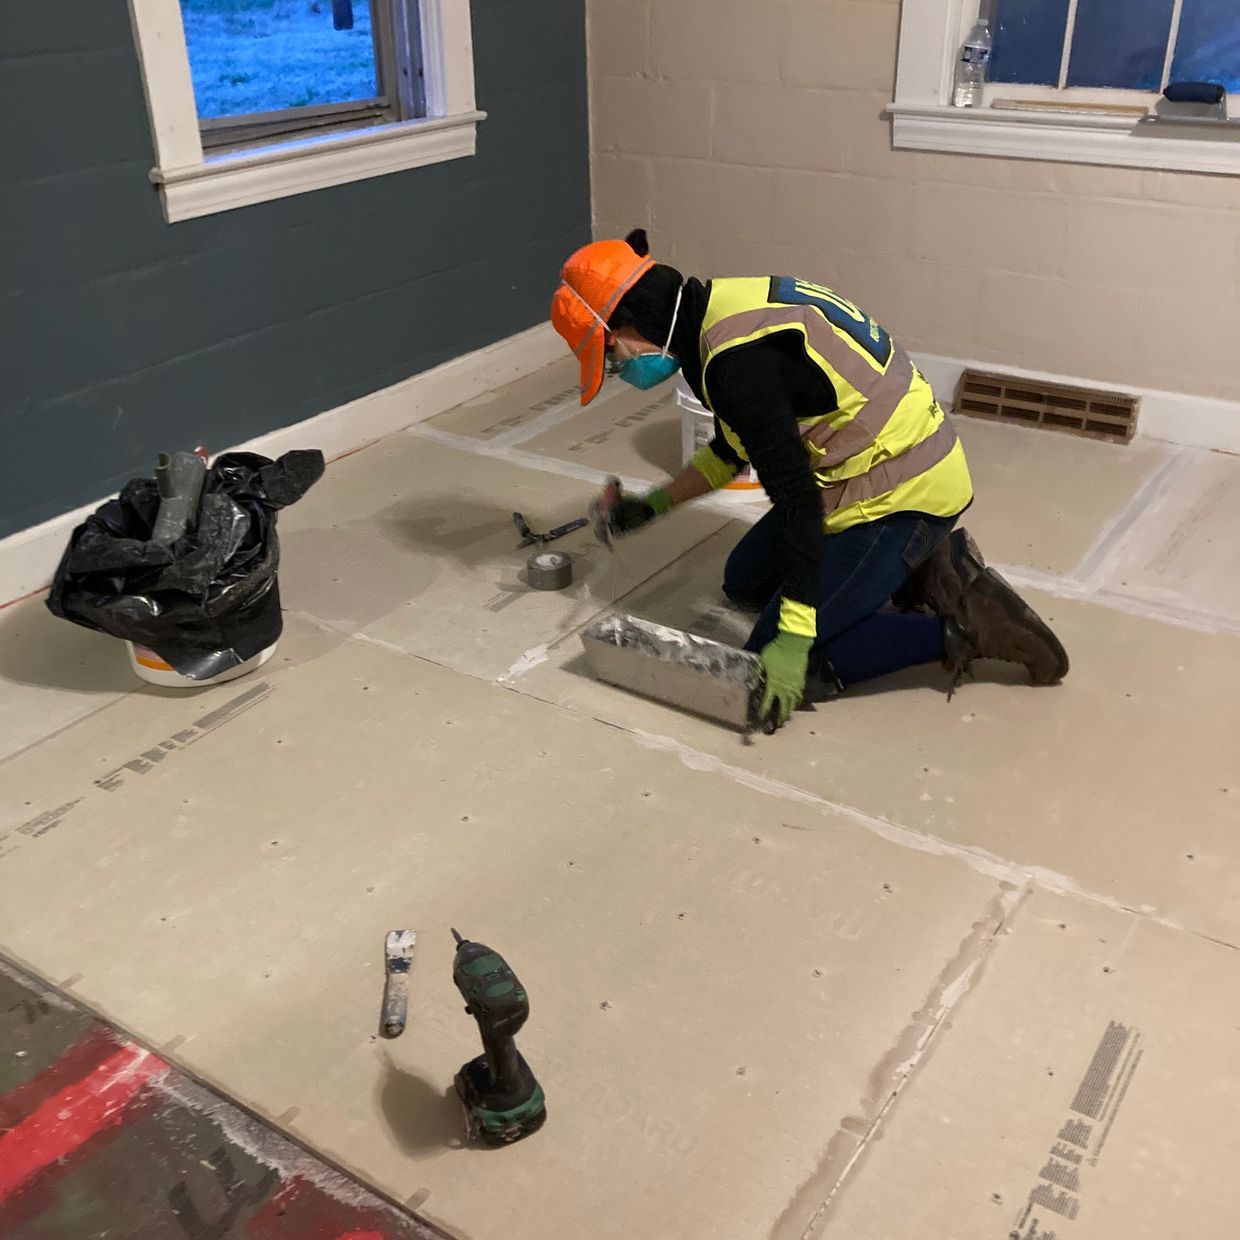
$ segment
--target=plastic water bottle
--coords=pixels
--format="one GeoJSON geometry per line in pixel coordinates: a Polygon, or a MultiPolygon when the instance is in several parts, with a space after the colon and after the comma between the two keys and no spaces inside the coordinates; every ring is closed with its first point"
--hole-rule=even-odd
{"type": "Polygon", "coordinates": [[[992,48],[992,40],[987,19],[979,19],[965,40],[957,63],[953,99],[954,106],[964,108],[980,106],[992,48]]]}

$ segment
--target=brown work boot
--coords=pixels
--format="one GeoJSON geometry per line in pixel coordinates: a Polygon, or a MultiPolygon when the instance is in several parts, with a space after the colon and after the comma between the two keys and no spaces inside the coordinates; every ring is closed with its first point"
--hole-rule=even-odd
{"type": "Polygon", "coordinates": [[[948,668],[953,674],[949,697],[979,657],[1025,665],[1035,685],[1058,683],[1067,673],[1070,664],[1065,650],[1051,629],[998,573],[988,567],[968,532],[961,528],[939,543],[892,601],[907,610],[925,606],[943,619],[948,668]]]}
{"type": "Polygon", "coordinates": [[[961,528],[952,531],[947,538],[941,539],[895,594],[891,602],[902,612],[925,608],[944,618],[951,616],[958,617],[961,598],[966,588],[986,570],[985,561],[968,531],[961,528]]]}

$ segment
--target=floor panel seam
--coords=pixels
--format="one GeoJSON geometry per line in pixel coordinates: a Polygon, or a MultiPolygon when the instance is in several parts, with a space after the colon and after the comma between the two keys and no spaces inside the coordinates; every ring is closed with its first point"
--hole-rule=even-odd
{"type": "MultiPolygon", "coordinates": [[[[976,992],[985,967],[1002,935],[1032,894],[1032,884],[1018,888],[1004,882],[996,896],[991,897],[955,955],[943,969],[912,1022],[902,1032],[888,1058],[898,1056],[882,1078],[882,1093],[872,1101],[878,1108],[838,1173],[832,1176],[830,1147],[819,1169],[827,1172],[827,1183],[814,1186],[812,1181],[802,1186],[800,1195],[828,1189],[803,1227],[796,1216],[804,1214],[805,1203],[794,1201],[772,1231],[772,1240],[815,1240],[841,1193],[887,1121],[896,1104],[939,1041],[942,1029],[970,995],[976,992]]],[[[849,1133],[842,1123],[837,1129],[837,1140],[849,1133]]],[[[881,1072],[885,1061],[879,1061],[874,1074],[881,1072]]]]}
{"type": "Polygon", "coordinates": [[[1182,628],[1214,635],[1240,636],[1240,618],[1186,607],[1179,607],[1152,600],[1138,593],[1123,593],[1022,566],[993,565],[1013,585],[1041,591],[1057,598],[1079,602],[1177,628],[1182,628]]]}
{"type": "Polygon", "coordinates": [[[1068,876],[1044,866],[1011,861],[976,846],[955,843],[870,814],[858,808],[830,800],[817,793],[728,764],[718,756],[695,749],[672,738],[652,734],[541,695],[517,683],[496,686],[607,727],[627,736],[641,747],[672,753],[692,770],[717,773],[760,793],[809,805],[842,818],[893,845],[924,854],[956,860],[982,876],[1021,887],[1032,886],[1052,894],[1066,896],[1234,950],[1240,950],[1240,945],[1185,925],[1158,912],[1153,906],[1134,904],[1084,888],[1068,876]]]}
{"type": "MultiPolygon", "coordinates": [[[[580,635],[583,629],[603,615],[618,608],[621,604],[660,574],[672,569],[683,560],[719,534],[726,524],[710,531],[688,546],[668,562],[633,584],[621,594],[587,618],[547,643],[541,643],[522,653],[508,671],[493,679],[493,683],[506,687],[512,685],[535,667],[546,661],[547,657],[567,641],[580,635]]],[[[613,571],[620,571],[622,566],[613,566],[613,571]]],[[[613,550],[612,555],[619,554],[613,550]]]]}
{"type": "MultiPolygon", "coordinates": [[[[610,476],[606,471],[542,456],[515,446],[485,444],[424,424],[409,427],[403,434],[475,455],[495,459],[541,472],[600,485],[610,476]]],[[[629,477],[620,477],[625,490],[638,491],[650,485],[648,480],[629,477]]]]}
{"type": "Polygon", "coordinates": [[[1112,562],[1124,548],[1133,529],[1159,499],[1198,458],[1199,453],[1187,448],[1180,448],[1171,452],[1168,457],[1141,485],[1121,510],[1089,547],[1073,570],[1067,575],[1067,579],[1097,589],[1113,566],[1112,562]]]}
{"type": "Polygon", "coordinates": [[[82,724],[94,719],[106,711],[119,705],[130,697],[141,691],[141,686],[137,685],[132,689],[120,691],[114,699],[36,739],[0,759],[0,768],[25,756],[46,744],[51,742],[82,724]]]}
{"type": "MultiPolygon", "coordinates": [[[[1196,458],[1190,449],[1177,454],[1153,476],[1159,482],[1152,495],[1143,487],[1108,531],[1070,573],[1046,573],[1028,566],[994,565],[1015,583],[1073,600],[1183,628],[1240,635],[1240,618],[1187,608],[1170,607],[1136,594],[1123,594],[1103,588],[1102,579],[1111,566],[1112,553],[1125,544],[1131,527],[1196,458]],[[1141,496],[1147,496],[1125,530],[1119,531],[1119,524],[1141,496]],[[1099,548],[1108,537],[1118,539],[1103,552],[1099,548]]],[[[402,433],[473,454],[490,457],[533,470],[600,484],[609,476],[604,471],[540,456],[518,448],[486,445],[421,423],[402,433]]],[[[738,505],[723,493],[703,497],[696,506],[723,518],[725,524],[733,520],[751,525],[762,516],[763,507],[738,505]]],[[[649,486],[648,479],[620,478],[625,489],[639,491],[649,486]]]]}
{"type": "MultiPolygon", "coordinates": [[[[495,436],[487,442],[498,447],[510,447],[524,443],[576,416],[584,411],[579,398],[579,388],[574,384],[567,389],[564,397],[525,424],[495,436]]],[[[604,386],[591,403],[593,410],[604,406],[622,392],[619,386],[604,386]]]]}

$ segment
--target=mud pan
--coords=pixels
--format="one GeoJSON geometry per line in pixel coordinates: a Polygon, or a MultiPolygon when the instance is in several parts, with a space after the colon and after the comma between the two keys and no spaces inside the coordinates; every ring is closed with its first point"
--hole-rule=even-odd
{"type": "Polygon", "coordinates": [[[758,726],[761,697],[761,666],[757,655],[676,629],[623,614],[612,614],[594,623],[581,633],[588,660],[596,675],[603,681],[740,730],[750,730],[758,726]]]}

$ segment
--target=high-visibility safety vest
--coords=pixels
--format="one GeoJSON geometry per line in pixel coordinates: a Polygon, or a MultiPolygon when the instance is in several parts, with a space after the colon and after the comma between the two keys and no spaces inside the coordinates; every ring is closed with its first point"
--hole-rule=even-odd
{"type": "MultiPolygon", "coordinates": [[[[832,533],[903,510],[947,517],[962,512],[974,494],[964,452],[951,421],[908,356],[878,323],[828,288],[789,277],[713,279],[701,335],[704,397],[711,409],[711,362],[727,351],[778,332],[800,335],[807,358],[820,367],[836,391],[838,408],[798,421],[822,495],[825,531],[832,533]]],[[[750,459],[738,435],[720,419],[724,436],[743,461],[750,459]]]]}

